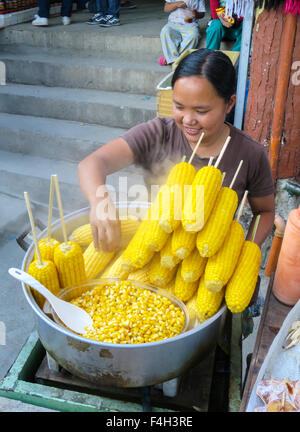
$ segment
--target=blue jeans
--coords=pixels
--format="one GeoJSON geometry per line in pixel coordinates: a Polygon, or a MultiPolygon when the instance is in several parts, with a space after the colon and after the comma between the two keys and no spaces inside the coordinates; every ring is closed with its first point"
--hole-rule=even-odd
{"type": "Polygon", "coordinates": [[[236,28],[227,28],[222,25],[219,19],[213,19],[206,30],[206,48],[214,50],[219,50],[221,42],[223,38],[227,38],[230,40],[234,40],[235,42],[233,46],[232,51],[240,51],[241,47],[242,29],[242,23],[236,28]]]}
{"type": "MultiPolygon", "coordinates": [[[[38,14],[40,17],[47,18],[49,17],[50,5],[50,0],[38,0],[38,4],[39,8],[38,14]]],[[[61,16],[64,16],[71,17],[73,0],[62,0],[61,11],[61,16]]]]}
{"type": "Polygon", "coordinates": [[[104,15],[112,15],[117,18],[119,18],[120,4],[120,0],[96,0],[97,12],[98,13],[100,13],[104,15]]]}

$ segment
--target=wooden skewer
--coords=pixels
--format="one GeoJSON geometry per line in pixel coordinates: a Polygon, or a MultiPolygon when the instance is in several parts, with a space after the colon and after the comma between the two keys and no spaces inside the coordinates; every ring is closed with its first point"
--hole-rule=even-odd
{"type": "Polygon", "coordinates": [[[282,397],[281,409],[282,408],[284,408],[286,395],[285,391],[284,390],[282,397]]]}
{"type": "Polygon", "coordinates": [[[213,161],[214,157],[210,157],[209,159],[208,166],[211,166],[213,161]]]}
{"type": "Polygon", "coordinates": [[[226,174],[226,172],[223,172],[222,175],[222,184],[223,184],[226,174]]]}
{"type": "Polygon", "coordinates": [[[198,148],[204,136],[204,133],[202,133],[196,145],[190,158],[188,162],[189,163],[191,163],[198,148]]]}
{"type": "Polygon", "coordinates": [[[242,200],[240,206],[237,217],[236,221],[239,222],[239,220],[243,211],[243,210],[246,200],[248,194],[248,190],[245,191],[245,192],[242,200]]]}
{"type": "Polygon", "coordinates": [[[219,155],[217,160],[214,166],[216,168],[217,168],[220,162],[227,147],[231,138],[232,137],[228,136],[219,155]]]}
{"type": "Polygon", "coordinates": [[[260,218],[261,215],[258,215],[256,219],[252,234],[251,241],[254,242],[255,237],[257,230],[260,218]]]}
{"type": "Polygon", "coordinates": [[[58,178],[56,174],[52,176],[54,177],[54,179],[57,197],[58,204],[61,221],[62,228],[63,234],[64,242],[67,242],[68,241],[65,223],[64,221],[64,217],[62,204],[60,192],[59,187],[58,178]]]}
{"type": "Polygon", "coordinates": [[[30,221],[33,237],[37,255],[38,259],[40,265],[43,265],[43,263],[39,248],[34,220],[30,203],[28,192],[24,192],[24,196],[27,207],[27,209],[30,221]]]}
{"type": "Polygon", "coordinates": [[[243,160],[241,160],[239,165],[236,171],[231,183],[229,187],[230,189],[234,187],[233,186],[237,177],[238,174],[243,163],[243,160]]]}
{"type": "Polygon", "coordinates": [[[184,155],[181,160],[181,163],[184,163],[186,159],[186,155],[184,155]]]}
{"type": "Polygon", "coordinates": [[[54,192],[54,177],[55,176],[51,175],[50,184],[49,202],[48,217],[48,226],[47,233],[48,239],[50,242],[51,237],[51,233],[52,215],[53,204],[54,192]]]}

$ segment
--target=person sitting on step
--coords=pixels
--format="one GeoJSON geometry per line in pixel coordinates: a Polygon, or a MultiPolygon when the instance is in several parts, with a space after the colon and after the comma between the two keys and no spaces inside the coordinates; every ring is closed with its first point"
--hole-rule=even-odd
{"type": "Polygon", "coordinates": [[[198,20],[204,17],[205,13],[205,0],[186,0],[182,1],[170,0],[166,0],[164,7],[164,12],[169,13],[168,22],[162,29],[160,35],[164,56],[159,58],[159,64],[163,66],[172,64],[186,49],[190,49],[197,48],[200,38],[200,34],[198,24],[198,20]]]}
{"type": "Polygon", "coordinates": [[[96,4],[97,10],[96,14],[90,19],[86,22],[92,25],[97,24],[103,27],[119,26],[120,24],[119,16],[120,8],[120,0],[96,0],[96,4]]]}
{"type": "MultiPolygon", "coordinates": [[[[48,20],[50,12],[50,0],[38,0],[38,14],[36,14],[33,21],[32,20],[32,25],[37,26],[48,26],[48,20]]],[[[62,0],[61,6],[61,10],[62,24],[64,25],[68,25],[71,23],[72,7],[73,3],[72,0],[62,0]]]]}
{"type": "Polygon", "coordinates": [[[242,18],[237,18],[236,16],[230,17],[225,15],[226,1],[210,0],[211,17],[213,18],[209,22],[206,31],[206,49],[218,50],[220,49],[221,41],[225,38],[234,42],[232,49],[232,51],[240,51],[241,47],[242,29],[242,18]]]}

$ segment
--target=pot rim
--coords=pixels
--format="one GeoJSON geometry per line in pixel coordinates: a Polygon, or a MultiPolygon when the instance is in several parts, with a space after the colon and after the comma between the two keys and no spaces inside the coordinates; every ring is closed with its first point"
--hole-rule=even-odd
{"type": "MultiPolygon", "coordinates": [[[[68,337],[87,344],[102,347],[124,349],[142,349],[146,347],[158,346],[159,345],[173,343],[188,336],[203,330],[223,315],[227,308],[227,307],[224,301],[217,313],[198,326],[173,337],[159,341],[146,343],[134,344],[127,344],[107,343],[85,338],[85,337],[76,334],[51,320],[40,308],[36,302],[30,289],[27,285],[21,282],[24,295],[27,301],[37,316],[43,321],[55,330],[63,334],[68,337]]],[[[26,271],[34,253],[34,243],[32,242],[24,256],[21,269],[26,271]]],[[[74,218],[88,214],[89,207],[85,207],[70,213],[63,217],[66,223],[74,218]]],[[[150,203],[142,201],[138,202],[130,202],[123,201],[115,203],[120,207],[124,207],[129,206],[136,207],[137,205],[142,208],[148,208],[150,203]]],[[[61,226],[61,222],[59,218],[52,223],[52,228],[53,230],[61,226]]],[[[38,236],[38,240],[44,236],[48,232],[46,227],[38,236]]]]}

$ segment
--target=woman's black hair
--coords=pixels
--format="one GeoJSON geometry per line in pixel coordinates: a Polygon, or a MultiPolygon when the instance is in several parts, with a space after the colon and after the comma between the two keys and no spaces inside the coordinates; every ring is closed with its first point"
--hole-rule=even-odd
{"type": "Polygon", "coordinates": [[[236,81],[236,73],[233,65],[229,57],[221,51],[216,51],[208,49],[199,49],[191,53],[184,57],[175,70],[172,79],[172,87],[173,89],[177,80],[183,77],[196,76],[205,77],[213,86],[220,97],[224,99],[227,104],[234,93],[235,95],[236,81]]]}

